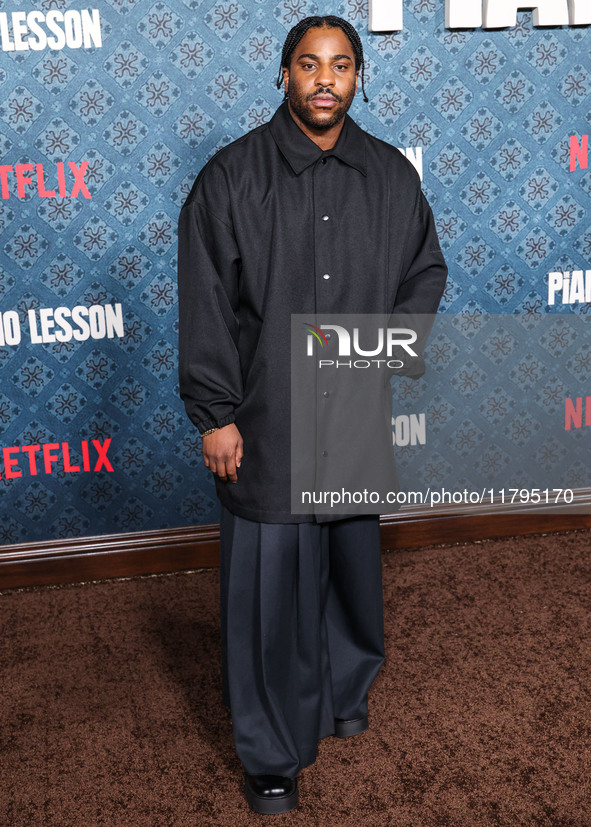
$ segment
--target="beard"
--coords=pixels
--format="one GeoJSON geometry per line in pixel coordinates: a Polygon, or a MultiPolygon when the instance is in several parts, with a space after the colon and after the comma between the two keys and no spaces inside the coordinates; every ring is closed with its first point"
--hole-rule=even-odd
{"type": "Polygon", "coordinates": [[[319,90],[307,95],[291,84],[289,88],[288,102],[291,109],[306,126],[313,129],[327,130],[337,125],[344,117],[351,105],[355,94],[355,87],[351,86],[350,90],[344,97],[328,90],[319,90]],[[337,101],[337,105],[330,111],[330,118],[323,113],[314,111],[310,102],[314,97],[332,97],[337,101]]]}

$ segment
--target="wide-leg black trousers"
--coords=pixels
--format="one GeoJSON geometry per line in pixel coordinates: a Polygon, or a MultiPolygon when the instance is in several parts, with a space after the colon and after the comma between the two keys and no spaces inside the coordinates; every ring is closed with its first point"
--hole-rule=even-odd
{"type": "Polygon", "coordinates": [[[222,507],[221,524],[220,581],[223,699],[231,707],[234,738],[238,756],[249,774],[274,774],[295,778],[301,769],[315,761],[318,741],[334,732],[334,718],[353,719],[367,715],[369,689],[384,660],[383,613],[379,518],[372,516],[349,518],[330,523],[266,524],[239,518],[222,507]]]}

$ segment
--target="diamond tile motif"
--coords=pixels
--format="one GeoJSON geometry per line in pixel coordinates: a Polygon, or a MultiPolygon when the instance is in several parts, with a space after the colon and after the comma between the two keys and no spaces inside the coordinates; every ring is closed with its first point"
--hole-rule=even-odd
{"type": "Polygon", "coordinates": [[[41,281],[46,287],[57,295],[63,297],[69,294],[73,288],[77,286],[84,277],[84,271],[67,255],[61,252],[50,262],[42,272],[40,276],[41,281]]]}
{"type": "Polygon", "coordinates": [[[148,129],[146,125],[129,110],[122,110],[112,121],[103,133],[104,140],[119,153],[124,156],[129,155],[136,147],[148,134],[148,129]]]}
{"type": "Polygon", "coordinates": [[[529,222],[529,218],[526,212],[517,202],[511,200],[502,205],[490,221],[489,226],[505,244],[512,242],[513,240],[529,222]]]}
{"type": "Polygon", "coordinates": [[[486,211],[491,203],[500,195],[501,191],[500,187],[494,183],[492,179],[483,172],[479,172],[472,180],[468,182],[460,194],[461,201],[476,215],[479,215],[486,211]]]}
{"type": "Polygon", "coordinates": [[[77,76],[79,69],[77,63],[70,58],[64,51],[60,51],[47,54],[32,70],[31,74],[44,88],[55,96],[60,95],[67,87],[70,82],[77,76]]]}
{"type": "Polygon", "coordinates": [[[126,226],[130,225],[136,218],[149,204],[149,197],[133,183],[129,181],[124,181],[119,186],[105,202],[105,209],[122,224],[126,226]]]}
{"type": "Polygon", "coordinates": [[[498,42],[494,42],[489,39],[485,39],[471,55],[466,59],[465,64],[467,68],[481,84],[488,84],[495,78],[500,70],[505,66],[507,59],[504,53],[500,50],[498,42]]]}
{"type": "Polygon", "coordinates": [[[243,6],[234,0],[219,0],[204,16],[204,22],[222,41],[227,42],[231,40],[246,22],[248,18],[248,12],[243,6]]]}
{"type": "Polygon", "coordinates": [[[35,96],[27,87],[19,85],[13,88],[8,96],[0,105],[0,119],[19,135],[24,135],[44,112],[44,106],[40,99],[35,96]]]}
{"type": "Polygon", "coordinates": [[[100,84],[94,80],[88,80],[79,90],[70,103],[70,107],[75,114],[88,126],[95,126],[111,108],[115,102],[115,98],[100,84]]]}
{"type": "Polygon", "coordinates": [[[495,99],[510,113],[515,113],[534,95],[536,88],[534,84],[519,70],[512,70],[498,86],[495,92],[495,99]]]}
{"type": "Polygon", "coordinates": [[[80,135],[64,120],[58,117],[51,120],[50,124],[38,136],[34,142],[35,148],[49,159],[59,161],[71,154],[80,143],[80,135]]]}
{"type": "Polygon", "coordinates": [[[282,49],[282,44],[265,26],[258,26],[240,46],[239,53],[242,58],[259,73],[264,72],[272,63],[277,61],[280,57],[282,49]]]}
{"type": "Polygon", "coordinates": [[[92,261],[97,261],[101,259],[112,245],[116,242],[118,235],[113,229],[100,218],[95,218],[88,221],[79,231],[73,239],[74,244],[86,257],[92,261]]]}
{"type": "Polygon", "coordinates": [[[392,126],[397,118],[408,108],[411,102],[410,98],[400,90],[398,86],[392,81],[389,81],[381,87],[374,99],[370,101],[369,106],[370,110],[380,122],[386,126],[392,126]]]}
{"type": "Polygon", "coordinates": [[[187,143],[191,147],[197,147],[211,133],[215,126],[215,122],[198,104],[190,104],[173,124],[173,129],[177,136],[187,143]]]}
{"type": "Polygon", "coordinates": [[[401,67],[400,73],[416,91],[421,92],[438,77],[442,69],[442,64],[426,46],[420,46],[401,67]]]}
{"type": "Polygon", "coordinates": [[[148,58],[140,51],[135,43],[125,40],[120,43],[104,62],[104,69],[122,88],[126,89],[134,85],[137,78],[142,74],[149,64],[148,58]]]}
{"type": "Polygon", "coordinates": [[[4,244],[4,253],[17,265],[24,270],[28,270],[34,266],[38,260],[45,252],[49,245],[47,239],[33,226],[26,224],[19,228],[9,240],[4,244]]]}
{"type": "Polygon", "coordinates": [[[162,71],[157,71],[147,78],[135,95],[136,101],[155,117],[160,118],[165,115],[180,95],[180,90],[162,71]]]}
{"type": "Polygon", "coordinates": [[[157,2],[142,16],[137,25],[137,29],[142,36],[147,40],[149,44],[158,50],[163,50],[177,33],[181,30],[183,20],[170,6],[163,2],[157,2]]]}
{"type": "Polygon", "coordinates": [[[447,121],[453,121],[457,119],[466,108],[472,102],[473,96],[469,89],[465,86],[459,78],[453,76],[446,80],[444,85],[431,100],[432,105],[438,110],[447,121]]]}

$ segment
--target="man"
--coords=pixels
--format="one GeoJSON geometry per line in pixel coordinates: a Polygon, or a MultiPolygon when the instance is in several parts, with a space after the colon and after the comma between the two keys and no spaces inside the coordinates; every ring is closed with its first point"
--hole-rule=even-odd
{"type": "Polygon", "coordinates": [[[342,518],[293,514],[290,507],[290,314],[345,313],[436,313],[447,273],[429,208],[414,169],[398,150],[362,131],[347,114],[364,64],[361,42],[355,29],[340,17],[306,17],[289,32],[283,50],[280,74],[286,97],[271,120],[219,151],[200,172],[180,214],[179,236],[180,389],[188,415],[201,432],[205,465],[214,473],[222,510],[220,525],[220,583],[223,696],[231,708],[235,745],[245,772],[245,793],[251,808],[260,813],[286,813],[298,804],[298,772],[315,761],[318,741],[328,735],[353,736],[368,728],[368,691],[384,660],[379,517],[342,518]]]}

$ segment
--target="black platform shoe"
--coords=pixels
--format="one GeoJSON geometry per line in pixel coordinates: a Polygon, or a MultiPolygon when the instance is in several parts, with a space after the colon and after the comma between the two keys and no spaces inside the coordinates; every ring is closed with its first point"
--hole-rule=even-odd
{"type": "Polygon", "coordinates": [[[299,797],[297,779],[274,775],[251,775],[245,772],[245,794],[248,804],[254,812],[265,814],[279,814],[289,812],[298,805],[299,797]]]}
{"type": "Polygon", "coordinates": [[[360,734],[368,729],[369,725],[367,715],[361,718],[348,720],[337,718],[335,718],[334,724],[335,728],[334,737],[344,738],[360,734]]]}

